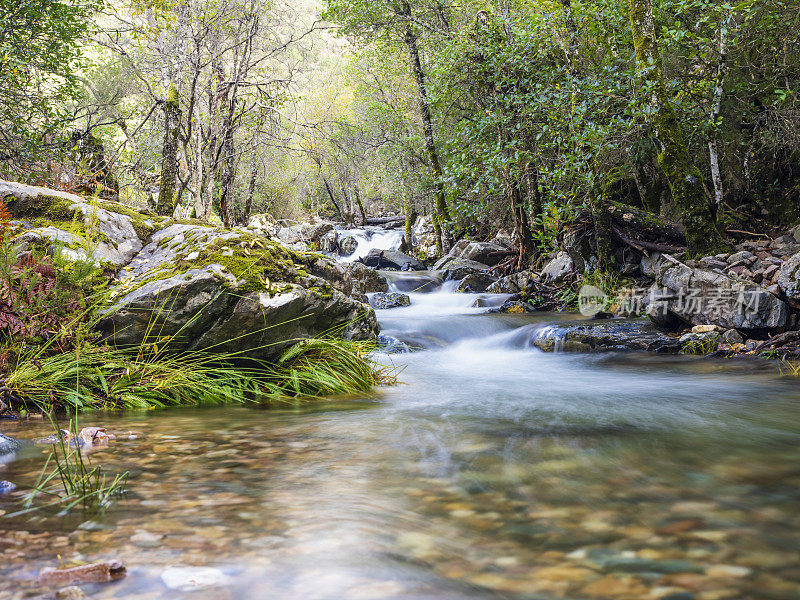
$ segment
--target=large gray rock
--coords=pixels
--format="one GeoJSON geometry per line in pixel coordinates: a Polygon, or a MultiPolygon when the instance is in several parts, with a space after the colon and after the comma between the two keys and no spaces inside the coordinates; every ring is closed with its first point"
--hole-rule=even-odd
{"type": "Polygon", "coordinates": [[[796,308],[800,308],[800,253],[796,253],[788,259],[783,262],[778,276],[777,283],[785,294],[788,302],[796,308]]]}
{"type": "Polygon", "coordinates": [[[369,300],[372,307],[376,309],[382,309],[382,310],[406,306],[410,306],[410,297],[406,294],[395,292],[388,293],[386,292],[379,292],[372,295],[369,300]]]}
{"type": "Polygon", "coordinates": [[[70,260],[92,260],[99,265],[117,270],[129,262],[142,248],[143,242],[153,228],[153,221],[120,204],[106,201],[90,201],[74,194],[11,182],[0,181],[0,198],[4,198],[12,215],[16,218],[41,222],[40,226],[29,229],[16,238],[16,242],[26,242],[30,244],[44,243],[58,250],[70,260]],[[79,235],[65,229],[76,226],[80,229],[79,235]]]}
{"type": "Polygon", "coordinates": [[[568,253],[562,251],[557,254],[555,258],[548,262],[543,268],[541,274],[545,281],[549,283],[559,283],[563,281],[573,273],[574,267],[574,262],[568,253]]]}
{"type": "Polygon", "coordinates": [[[364,264],[370,267],[382,269],[413,270],[427,270],[427,268],[417,259],[396,250],[386,250],[372,249],[363,260],[364,264]]]}
{"type": "Polygon", "coordinates": [[[661,278],[662,288],[655,288],[648,311],[659,324],[663,323],[662,317],[675,317],[683,322],[694,325],[711,324],[743,331],[759,332],[780,329],[787,325],[790,310],[785,303],[756,284],[714,271],[680,265],[665,270],[661,278]]]}
{"type": "Polygon", "coordinates": [[[4,435],[0,433],[0,458],[14,453],[18,451],[21,445],[19,441],[4,435]]]}
{"type": "Polygon", "coordinates": [[[279,228],[275,237],[283,244],[296,250],[306,250],[311,247],[318,247],[323,236],[332,231],[334,227],[333,223],[321,219],[316,217],[312,217],[308,220],[294,223],[285,224],[279,228]]]}
{"type": "Polygon", "coordinates": [[[515,294],[525,291],[532,282],[539,279],[539,275],[533,271],[527,270],[500,278],[497,282],[490,285],[486,291],[492,293],[515,294]]]}
{"type": "Polygon", "coordinates": [[[345,236],[340,240],[339,245],[339,253],[343,256],[349,256],[353,254],[357,249],[358,245],[358,241],[352,236],[345,236]]]}
{"type": "Polygon", "coordinates": [[[243,231],[190,225],[173,225],[153,235],[150,242],[121,274],[121,279],[114,289],[115,303],[106,313],[99,326],[110,342],[118,346],[135,346],[150,342],[180,350],[220,352],[235,352],[244,357],[270,359],[296,340],[316,336],[335,329],[344,339],[372,339],[378,332],[373,309],[347,296],[353,292],[353,281],[347,268],[318,254],[296,253],[276,243],[243,231]]]}
{"type": "Polygon", "coordinates": [[[464,277],[459,283],[455,291],[465,293],[479,293],[486,292],[489,287],[497,281],[497,279],[485,273],[473,273],[464,277]]]}
{"type": "Polygon", "coordinates": [[[662,254],[658,252],[654,252],[647,256],[643,256],[640,263],[640,268],[643,275],[652,279],[655,279],[659,277],[663,271],[671,265],[666,259],[664,259],[662,254]]]}
{"type": "Polygon", "coordinates": [[[583,273],[591,271],[597,263],[597,259],[595,254],[593,237],[588,232],[572,230],[566,233],[564,237],[563,244],[565,250],[573,261],[575,268],[579,273],[583,273]]]}
{"type": "Polygon", "coordinates": [[[353,288],[362,294],[388,291],[388,283],[385,277],[384,277],[375,270],[359,262],[355,262],[347,265],[352,280],[353,288]]]}
{"type": "Polygon", "coordinates": [[[466,240],[461,240],[453,246],[448,254],[443,257],[434,265],[433,270],[439,270],[444,269],[448,264],[457,259],[462,259],[480,263],[489,267],[497,265],[500,262],[508,255],[508,248],[492,242],[481,242],[466,240]]]}
{"type": "Polygon", "coordinates": [[[442,272],[442,277],[444,281],[457,280],[461,280],[469,275],[485,274],[489,270],[489,266],[472,260],[461,258],[455,258],[446,265],[442,272]]]}
{"type": "Polygon", "coordinates": [[[280,226],[272,215],[265,213],[259,213],[251,215],[248,219],[247,227],[257,233],[267,237],[276,238],[280,229],[280,226]]]}
{"type": "Polygon", "coordinates": [[[508,254],[508,248],[492,242],[476,242],[474,241],[467,244],[459,254],[460,258],[465,259],[492,266],[494,266],[501,262],[508,254]]]}

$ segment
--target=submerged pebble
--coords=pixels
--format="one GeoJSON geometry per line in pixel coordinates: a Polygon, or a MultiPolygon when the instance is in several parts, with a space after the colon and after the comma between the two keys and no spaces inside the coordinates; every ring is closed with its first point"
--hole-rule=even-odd
{"type": "Polygon", "coordinates": [[[209,567],[171,567],[162,572],[161,578],[165,586],[170,589],[182,591],[192,591],[215,586],[226,584],[230,582],[230,578],[218,569],[209,567]]]}

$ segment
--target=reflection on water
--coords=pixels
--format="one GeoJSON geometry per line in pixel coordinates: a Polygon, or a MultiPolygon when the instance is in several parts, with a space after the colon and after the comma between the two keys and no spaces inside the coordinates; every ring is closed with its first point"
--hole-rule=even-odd
{"type": "MultiPolygon", "coordinates": [[[[412,598],[595,598],[800,599],[800,509],[800,394],[795,385],[752,363],[702,361],[673,357],[544,354],[526,346],[524,331],[554,323],[555,316],[480,315],[469,295],[435,293],[414,295],[411,307],[378,312],[385,331],[400,336],[424,333],[441,341],[429,351],[379,357],[402,368],[403,384],[382,392],[379,402],[348,400],[302,410],[264,411],[241,408],[193,409],[91,416],[92,425],[146,432],[143,439],[117,442],[96,457],[108,470],[131,470],[130,494],[99,522],[37,517],[0,520],[0,598],[22,598],[33,592],[38,568],[64,561],[119,557],[129,565],[129,577],[117,583],[83,588],[93,598],[333,599],[412,598]],[[210,566],[231,578],[223,586],[193,593],[169,590],[160,576],[169,566],[210,566]]],[[[0,471],[0,478],[30,485],[42,463],[40,452],[35,451],[0,471]]],[[[43,424],[2,425],[5,433],[30,438],[43,434],[43,424]]],[[[8,497],[0,499],[0,511],[16,506],[8,497]]]]}

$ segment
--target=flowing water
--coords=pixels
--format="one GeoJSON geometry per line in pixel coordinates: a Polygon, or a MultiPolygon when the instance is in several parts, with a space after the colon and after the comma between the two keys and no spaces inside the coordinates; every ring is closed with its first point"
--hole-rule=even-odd
{"type": "MultiPolygon", "coordinates": [[[[641,355],[545,354],[529,343],[544,327],[555,327],[569,315],[487,315],[503,296],[454,294],[431,273],[390,273],[393,289],[410,291],[412,306],[378,312],[385,337],[397,348],[414,347],[421,351],[381,355],[377,359],[398,368],[402,384],[363,398],[341,398],[303,409],[265,410],[231,407],[83,415],[84,425],[105,426],[113,432],[142,431],[144,438],[116,441],[92,458],[110,472],[130,471],[129,493],[100,519],[33,515],[0,519],[0,598],[23,598],[41,591],[35,577],[42,566],[119,557],[130,572],[121,582],[81,586],[90,598],[319,599],[595,598],[696,600],[800,598],[800,394],[796,381],[778,378],[773,369],[755,363],[641,355]],[[191,592],[172,589],[188,571],[173,568],[210,567],[219,585],[191,592]]],[[[43,462],[42,450],[33,447],[0,470],[0,478],[31,485],[43,462]]],[[[31,439],[47,432],[43,423],[0,423],[3,433],[31,439]]],[[[20,506],[15,495],[0,497],[0,511],[11,512],[20,506]]]]}

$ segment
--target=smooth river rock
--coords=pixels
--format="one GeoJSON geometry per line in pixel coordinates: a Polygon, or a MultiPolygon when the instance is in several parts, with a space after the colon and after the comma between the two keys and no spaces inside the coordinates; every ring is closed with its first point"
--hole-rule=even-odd
{"type": "Polygon", "coordinates": [[[18,451],[21,445],[19,441],[0,433],[0,457],[12,454],[18,451]]]}
{"type": "Polygon", "coordinates": [[[533,342],[535,346],[547,352],[559,351],[572,352],[642,351],[662,353],[677,353],[682,349],[679,340],[662,333],[645,319],[613,319],[610,320],[576,324],[551,326],[538,330],[533,342]]]}

